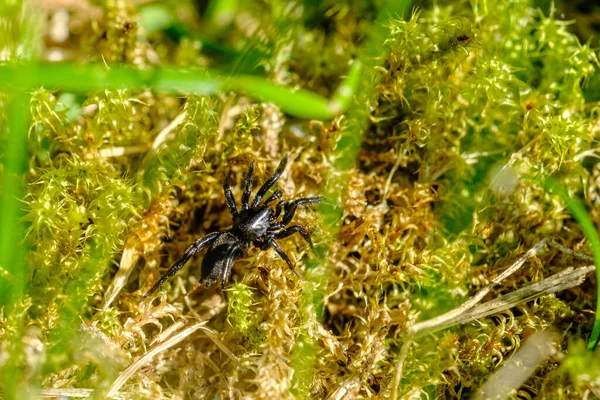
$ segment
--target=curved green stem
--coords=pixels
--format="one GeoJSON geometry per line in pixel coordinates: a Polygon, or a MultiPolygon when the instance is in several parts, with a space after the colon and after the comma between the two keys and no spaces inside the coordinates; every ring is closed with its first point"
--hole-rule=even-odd
{"type": "MultiPolygon", "coordinates": [[[[597,282],[600,282],[600,238],[595,226],[582,203],[576,198],[570,197],[566,189],[553,177],[549,176],[544,179],[543,184],[545,189],[558,195],[561,199],[563,203],[570,212],[580,227],[592,246],[593,254],[596,267],[596,272],[597,282]]],[[[588,349],[593,350],[597,345],[600,334],[600,303],[598,300],[600,297],[599,285],[597,291],[596,317],[590,339],[588,343],[588,349]]]]}

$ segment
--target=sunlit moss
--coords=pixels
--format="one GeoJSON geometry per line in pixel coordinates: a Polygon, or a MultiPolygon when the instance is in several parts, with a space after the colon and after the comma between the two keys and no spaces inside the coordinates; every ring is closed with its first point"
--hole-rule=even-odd
{"type": "MultiPolygon", "coordinates": [[[[586,351],[585,343],[581,340],[572,340],[569,344],[569,354],[562,364],[558,371],[561,378],[567,380],[564,385],[566,390],[572,391],[567,382],[572,384],[575,393],[582,395],[589,390],[598,390],[598,376],[600,376],[600,365],[598,361],[597,352],[586,351]]],[[[550,386],[548,388],[549,391],[554,391],[557,389],[550,386]]]]}
{"type": "MultiPolygon", "coordinates": [[[[364,84],[374,94],[362,106],[368,114],[365,128],[353,125],[357,116],[345,114],[332,122],[299,121],[284,114],[276,104],[262,104],[240,93],[219,93],[209,96],[177,96],[125,88],[78,96],[48,87],[31,91],[27,195],[23,200],[31,274],[22,314],[0,317],[0,341],[19,320],[32,327],[23,338],[31,352],[17,360],[33,386],[106,389],[123,369],[178,329],[205,319],[206,325],[177,346],[156,355],[121,388],[136,397],[153,398],[191,397],[306,398],[368,398],[389,396],[400,347],[411,324],[438,315],[462,303],[540,239],[551,237],[580,252],[591,250],[561,202],[545,191],[539,179],[554,173],[571,195],[581,197],[594,220],[599,219],[600,171],[596,165],[599,110],[583,96],[586,83],[594,84],[599,60],[590,45],[580,43],[557,13],[543,14],[531,0],[435,3],[386,22],[382,56],[364,84]],[[341,221],[320,221],[312,211],[299,211],[293,220],[306,227],[327,258],[318,266],[304,241],[292,237],[279,240],[304,280],[299,281],[273,251],[251,250],[236,261],[227,306],[217,301],[218,288],[198,288],[202,253],[192,259],[149,303],[139,304],[140,295],[198,238],[232,225],[221,186],[226,172],[232,170],[232,189],[238,201],[248,162],[256,161],[256,182],[263,182],[285,153],[290,161],[278,184],[286,199],[318,194],[323,182],[335,182],[343,212],[341,221]],[[366,136],[357,160],[346,162],[349,174],[335,177],[333,158],[347,150],[338,138],[354,129],[366,136]],[[106,289],[115,281],[118,267],[129,270],[112,305],[104,307],[106,289]],[[328,237],[321,223],[339,226],[339,235],[328,237]]],[[[219,67],[223,57],[237,69],[266,74],[273,82],[329,96],[358,54],[373,24],[380,1],[239,3],[239,13],[223,26],[203,24],[203,10],[190,11],[195,3],[169,3],[174,16],[180,16],[195,34],[174,38],[171,31],[146,33],[137,24],[138,10],[132,1],[95,1],[87,19],[73,10],[73,38],[61,45],[74,60],[105,60],[109,69],[121,62],[143,68],[171,63],[185,68],[219,67]],[[231,55],[260,54],[260,62],[247,64],[231,55]],[[204,36],[224,45],[219,53],[204,36]]],[[[596,290],[588,284],[571,291],[541,298],[495,316],[417,340],[408,352],[399,391],[404,397],[466,397],[475,391],[520,345],[530,331],[557,326],[566,338],[587,336],[596,290]]],[[[579,340],[565,341],[561,345],[562,366],[558,369],[552,360],[542,364],[528,384],[532,391],[581,395],[595,386],[596,366],[579,340]]],[[[578,260],[548,249],[491,292],[495,297],[577,264],[578,260]]],[[[1,343],[0,362],[14,343],[1,343]]]]}
{"type": "Polygon", "coordinates": [[[265,335],[259,324],[260,317],[253,308],[254,299],[251,288],[241,283],[232,284],[228,291],[229,300],[228,305],[228,314],[227,318],[236,330],[244,336],[250,348],[256,348],[264,341],[265,335]]]}
{"type": "Polygon", "coordinates": [[[165,138],[164,142],[159,144],[159,148],[153,148],[144,159],[141,171],[144,190],[150,199],[163,191],[164,185],[168,184],[171,180],[179,178],[195,157],[205,152],[209,141],[217,135],[218,131],[216,110],[218,102],[208,98],[189,98],[182,111],[184,115],[184,122],[177,127],[176,134],[172,134],[165,138]]]}

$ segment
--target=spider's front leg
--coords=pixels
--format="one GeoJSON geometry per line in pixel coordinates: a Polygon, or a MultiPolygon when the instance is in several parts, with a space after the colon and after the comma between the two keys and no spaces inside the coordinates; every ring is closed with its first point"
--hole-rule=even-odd
{"type": "Polygon", "coordinates": [[[245,189],[242,195],[242,210],[246,210],[249,209],[249,201],[252,190],[253,179],[254,167],[254,162],[252,162],[249,167],[246,177],[246,182],[245,189]]]}
{"type": "Polygon", "coordinates": [[[290,202],[282,201],[277,204],[276,209],[275,216],[278,217],[281,212],[281,209],[284,208],[285,212],[283,216],[282,221],[277,223],[272,224],[267,230],[271,232],[282,228],[289,224],[292,220],[295,214],[296,209],[300,206],[318,203],[324,200],[322,196],[315,196],[313,197],[303,198],[290,202]]]}
{"type": "Polygon", "coordinates": [[[203,247],[213,242],[221,233],[219,232],[215,232],[210,234],[205,237],[198,240],[193,244],[186,249],[182,257],[176,262],[173,265],[159,280],[141,299],[140,302],[144,301],[147,298],[151,295],[163,285],[168,279],[179,271],[195,253],[199,252],[203,247]]]}
{"type": "Polygon", "coordinates": [[[229,170],[226,175],[225,179],[223,182],[223,188],[229,210],[233,217],[237,216],[238,214],[237,208],[233,196],[230,186],[230,182],[231,170],[229,170]]]}
{"type": "Polygon", "coordinates": [[[273,201],[274,201],[282,197],[283,193],[279,190],[277,190],[262,204],[266,206],[267,205],[273,201]]]}
{"type": "Polygon", "coordinates": [[[277,168],[275,172],[262,186],[258,191],[252,203],[251,208],[257,207],[266,193],[281,176],[287,162],[287,157],[284,157],[281,161],[277,168]]]}
{"type": "Polygon", "coordinates": [[[304,227],[298,225],[294,225],[274,234],[276,239],[280,239],[288,237],[295,233],[299,233],[302,237],[308,244],[314,255],[315,251],[314,246],[309,234],[304,227]]]}

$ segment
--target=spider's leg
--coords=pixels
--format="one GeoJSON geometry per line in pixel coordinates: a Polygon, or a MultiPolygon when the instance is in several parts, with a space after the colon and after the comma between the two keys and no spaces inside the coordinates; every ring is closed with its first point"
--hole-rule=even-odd
{"type": "Polygon", "coordinates": [[[313,253],[315,253],[314,246],[309,234],[303,226],[297,225],[293,225],[275,234],[275,238],[279,239],[288,237],[295,233],[299,233],[302,237],[309,245],[313,253]]]}
{"type": "Polygon", "coordinates": [[[221,279],[221,284],[222,292],[224,296],[226,301],[228,301],[228,298],[226,285],[229,281],[235,257],[239,249],[238,247],[233,247],[227,255],[226,258],[225,266],[222,272],[221,279]]]}
{"type": "Polygon", "coordinates": [[[256,207],[261,202],[262,198],[266,193],[280,177],[282,174],[284,169],[287,162],[287,158],[285,155],[284,157],[278,166],[275,172],[263,185],[258,191],[254,200],[252,204],[252,208],[256,207]]]}
{"type": "Polygon", "coordinates": [[[205,237],[198,240],[186,249],[183,255],[159,280],[141,299],[140,302],[144,301],[148,297],[154,293],[163,284],[172,276],[178,272],[187,262],[193,255],[199,251],[205,246],[215,240],[221,233],[219,232],[215,232],[210,234],[205,237]]]}
{"type": "Polygon", "coordinates": [[[242,210],[247,210],[249,207],[249,201],[252,189],[254,166],[254,162],[252,162],[249,167],[246,177],[246,182],[245,189],[242,196],[242,210]]]}
{"type": "Polygon", "coordinates": [[[275,236],[271,234],[267,234],[263,239],[253,241],[253,245],[257,248],[264,250],[268,249],[269,247],[268,239],[271,239],[275,236]]]}
{"type": "Polygon", "coordinates": [[[265,200],[264,205],[268,205],[269,203],[278,199],[281,198],[283,194],[282,193],[280,190],[276,190],[270,197],[265,200]]]}
{"type": "Polygon", "coordinates": [[[268,242],[269,244],[277,253],[288,265],[289,267],[295,275],[299,278],[301,278],[300,274],[294,269],[294,266],[292,262],[287,255],[281,248],[274,239],[269,239],[268,242]]]}
{"type": "Polygon", "coordinates": [[[230,181],[231,171],[230,169],[227,173],[227,174],[223,183],[223,187],[228,207],[232,215],[232,216],[236,216],[238,213],[236,205],[230,187],[230,181]]]}
{"type": "Polygon", "coordinates": [[[289,202],[285,200],[281,200],[276,206],[276,211],[274,215],[274,219],[278,218],[281,214],[284,208],[288,206],[289,202]]]}
{"type": "MultiPolygon", "coordinates": [[[[281,222],[273,224],[268,228],[268,231],[273,231],[281,228],[289,224],[293,218],[296,210],[298,206],[317,203],[322,201],[324,197],[318,196],[313,196],[315,197],[303,198],[294,201],[290,203],[285,206],[285,213],[281,222]]],[[[276,212],[277,215],[277,209],[276,212]]]]}

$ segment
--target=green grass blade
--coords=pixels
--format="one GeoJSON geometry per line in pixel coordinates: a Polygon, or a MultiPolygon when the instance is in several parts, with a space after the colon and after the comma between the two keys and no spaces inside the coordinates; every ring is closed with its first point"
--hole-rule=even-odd
{"type": "MultiPolygon", "coordinates": [[[[582,203],[576,198],[570,197],[566,189],[553,177],[547,177],[543,183],[546,190],[557,194],[565,205],[581,228],[586,237],[589,241],[592,247],[596,268],[596,280],[600,283],[600,238],[595,226],[582,203]]],[[[599,285],[597,291],[596,316],[591,336],[588,345],[588,350],[593,350],[597,345],[600,334],[600,303],[598,300],[600,297],[599,285]]]]}
{"type": "Polygon", "coordinates": [[[28,157],[26,143],[28,124],[28,118],[29,96],[24,93],[16,93],[7,108],[9,131],[5,155],[1,162],[4,168],[2,179],[0,195],[0,307],[4,313],[4,318],[7,322],[7,328],[8,358],[5,362],[2,375],[5,398],[17,398],[24,372],[21,366],[23,350],[24,313],[26,309],[24,301],[29,273],[25,257],[26,250],[23,241],[25,229],[20,221],[22,213],[22,205],[20,201],[24,195],[22,176],[26,170],[28,162],[28,157]]]}
{"type": "Polygon", "coordinates": [[[287,113],[300,118],[316,119],[320,119],[324,120],[332,118],[333,114],[329,110],[329,100],[312,92],[304,90],[299,90],[294,92],[287,88],[273,84],[263,79],[250,76],[240,76],[231,77],[225,85],[228,89],[245,91],[251,96],[260,100],[275,103],[287,113]]]}
{"type": "Polygon", "coordinates": [[[285,112],[295,117],[326,120],[333,117],[349,105],[353,90],[357,85],[360,69],[360,63],[355,64],[335,97],[331,108],[329,99],[306,90],[292,90],[286,87],[276,85],[262,78],[246,75],[236,75],[229,78],[221,77],[210,71],[188,71],[168,67],[152,70],[139,70],[121,66],[108,67],[102,64],[38,63],[30,63],[12,66],[0,66],[0,87],[25,88],[33,86],[42,86],[47,88],[82,93],[98,90],[126,88],[133,89],[152,88],[160,91],[190,93],[209,95],[219,90],[234,90],[243,92],[262,101],[275,103],[285,112]],[[23,80],[22,76],[34,76],[35,80],[31,82],[23,80]]]}
{"type": "Polygon", "coordinates": [[[350,69],[346,78],[342,82],[332,97],[332,100],[329,105],[329,110],[332,115],[336,115],[349,108],[351,101],[359,86],[361,77],[362,67],[362,61],[356,60],[350,69]]]}

